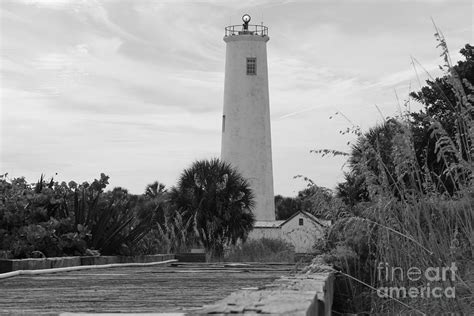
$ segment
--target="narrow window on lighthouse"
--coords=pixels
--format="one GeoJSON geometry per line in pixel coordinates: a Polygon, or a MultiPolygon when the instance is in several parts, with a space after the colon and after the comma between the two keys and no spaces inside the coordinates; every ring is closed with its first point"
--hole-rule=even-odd
{"type": "Polygon", "coordinates": [[[247,58],[247,75],[256,75],[256,58],[247,58]]]}
{"type": "Polygon", "coordinates": [[[222,124],[222,132],[225,132],[225,115],[223,115],[222,124]]]}

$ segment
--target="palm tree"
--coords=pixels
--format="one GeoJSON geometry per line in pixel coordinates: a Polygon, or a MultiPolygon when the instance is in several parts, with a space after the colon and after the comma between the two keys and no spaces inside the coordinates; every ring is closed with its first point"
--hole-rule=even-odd
{"type": "Polygon", "coordinates": [[[157,181],[156,181],[151,184],[147,185],[144,195],[147,197],[152,198],[156,198],[160,196],[167,191],[165,185],[157,181]]]}
{"type": "Polygon", "coordinates": [[[357,192],[363,195],[368,196],[370,194],[361,192],[366,190],[370,191],[376,187],[384,186],[394,192],[400,191],[398,186],[408,184],[407,176],[400,172],[404,170],[398,170],[396,166],[400,166],[403,159],[406,164],[409,158],[407,153],[408,149],[400,146],[405,143],[400,140],[411,137],[407,132],[407,127],[403,125],[404,123],[392,118],[386,121],[382,124],[369,129],[368,131],[358,138],[356,143],[352,147],[351,153],[348,162],[350,170],[350,175],[341,189],[357,192]]]}
{"type": "Polygon", "coordinates": [[[240,240],[245,241],[255,221],[252,211],[254,204],[254,197],[249,184],[231,165],[218,159],[195,161],[190,168],[184,170],[176,187],[171,188],[170,199],[176,209],[186,219],[193,218],[194,224],[194,232],[211,257],[222,258],[225,245],[235,244],[240,240]]]}
{"type": "Polygon", "coordinates": [[[351,204],[369,199],[378,192],[384,191],[398,197],[405,195],[411,195],[417,192],[425,192],[432,184],[431,175],[424,171],[430,171],[421,164],[416,155],[416,145],[413,140],[417,137],[413,133],[411,124],[406,121],[400,121],[392,118],[372,128],[357,139],[357,143],[353,145],[348,162],[350,171],[346,177],[346,181],[338,187],[338,197],[351,196],[352,200],[351,204]]]}
{"type": "Polygon", "coordinates": [[[348,162],[350,168],[354,170],[360,167],[360,163],[364,162],[367,168],[378,175],[384,171],[389,173],[393,168],[392,154],[393,146],[393,140],[396,134],[402,132],[402,126],[400,122],[394,119],[390,119],[381,124],[369,129],[369,130],[357,139],[357,143],[352,146],[352,150],[348,162]],[[379,164],[382,163],[384,168],[379,164]]]}

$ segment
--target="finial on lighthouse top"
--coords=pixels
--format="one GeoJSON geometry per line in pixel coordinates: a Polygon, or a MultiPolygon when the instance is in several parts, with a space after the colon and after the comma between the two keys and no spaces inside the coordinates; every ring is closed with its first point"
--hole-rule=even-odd
{"type": "Polygon", "coordinates": [[[243,29],[248,31],[248,23],[249,23],[251,19],[250,15],[246,14],[245,13],[242,17],[243,23],[244,21],[243,28],[243,29]]]}
{"type": "Polygon", "coordinates": [[[268,36],[268,29],[266,26],[260,25],[249,25],[251,18],[249,14],[244,14],[242,17],[242,21],[244,22],[241,26],[239,25],[235,25],[227,26],[225,29],[225,36],[242,35],[251,35],[264,36],[268,36]]]}

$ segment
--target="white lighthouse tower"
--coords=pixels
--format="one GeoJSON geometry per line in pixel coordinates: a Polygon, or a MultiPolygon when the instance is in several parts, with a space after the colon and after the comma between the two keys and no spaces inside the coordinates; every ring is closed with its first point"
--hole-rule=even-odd
{"type": "Polygon", "coordinates": [[[226,56],[225,71],[224,100],[222,126],[222,135],[221,158],[235,167],[249,181],[255,196],[256,203],[254,213],[257,221],[275,221],[275,214],[272,163],[270,118],[266,44],[269,40],[268,33],[268,28],[262,25],[249,25],[251,17],[247,14],[242,17],[244,24],[225,27],[226,56]]]}

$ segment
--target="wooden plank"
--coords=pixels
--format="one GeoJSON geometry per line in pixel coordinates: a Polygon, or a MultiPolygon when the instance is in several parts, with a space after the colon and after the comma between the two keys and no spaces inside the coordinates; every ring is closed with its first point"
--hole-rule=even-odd
{"type": "Polygon", "coordinates": [[[205,304],[209,304],[228,295],[232,292],[247,287],[261,287],[271,282],[282,275],[282,271],[243,271],[235,268],[207,269],[202,264],[199,273],[189,273],[196,268],[185,269],[181,266],[177,268],[167,266],[125,267],[109,269],[64,272],[48,275],[36,275],[20,276],[0,281],[0,314],[38,314],[57,313],[62,311],[75,312],[125,312],[132,313],[155,312],[169,312],[184,311],[197,308],[205,304]],[[231,269],[239,273],[228,273],[231,269]]]}

